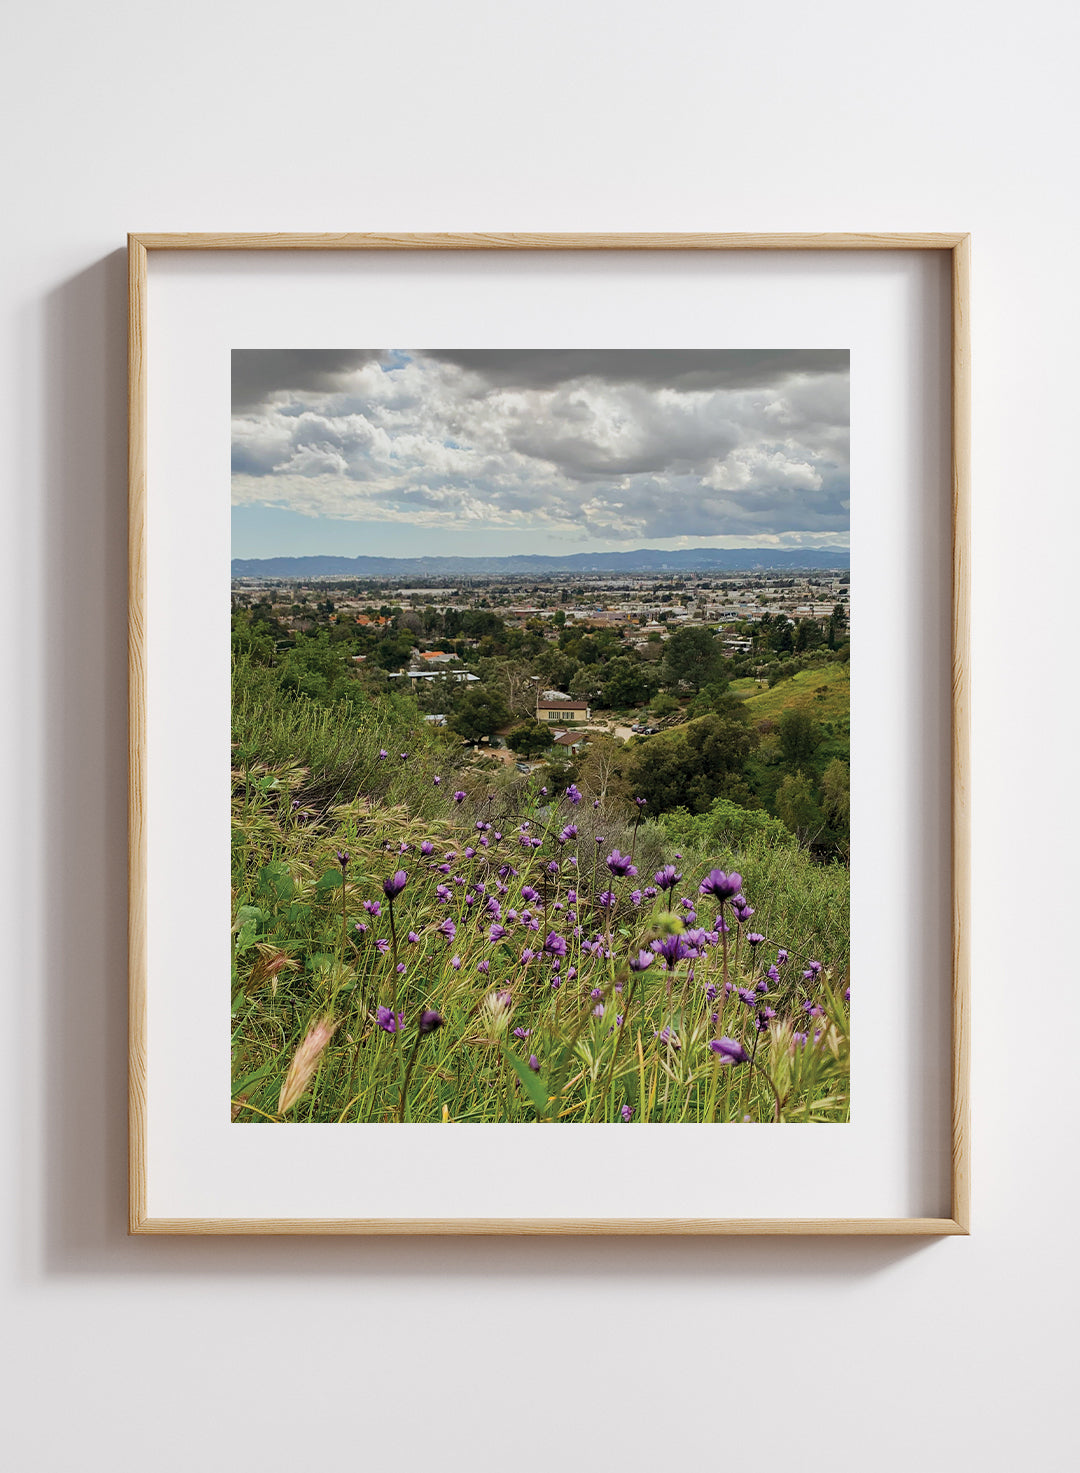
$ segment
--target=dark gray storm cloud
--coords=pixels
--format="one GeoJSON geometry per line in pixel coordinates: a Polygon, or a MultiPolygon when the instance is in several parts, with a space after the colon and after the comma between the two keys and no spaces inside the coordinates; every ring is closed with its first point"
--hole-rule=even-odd
{"type": "Polygon", "coordinates": [[[377,351],[357,350],[232,350],[232,404],[234,414],[263,404],[274,394],[282,391],[299,393],[335,390],[349,374],[380,355],[377,351]]]}
{"type": "Polygon", "coordinates": [[[233,492],[236,504],[283,506],[309,516],[397,522],[437,529],[492,529],[621,543],[647,538],[845,538],[848,528],[849,354],[840,350],[344,351],[247,351],[234,353],[233,492]]]}
{"type": "Polygon", "coordinates": [[[637,384],[647,388],[676,390],[747,389],[778,385],[794,375],[847,372],[849,355],[847,350],[439,350],[427,349],[425,356],[471,370],[493,386],[518,389],[547,388],[588,377],[609,384],[637,384]]]}

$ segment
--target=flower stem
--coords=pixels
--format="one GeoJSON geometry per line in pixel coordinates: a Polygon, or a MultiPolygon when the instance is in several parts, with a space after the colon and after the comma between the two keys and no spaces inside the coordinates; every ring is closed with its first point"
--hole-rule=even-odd
{"type": "Polygon", "coordinates": [[[392,958],[391,973],[392,995],[392,1009],[396,1016],[398,1006],[397,976],[398,945],[393,910],[393,898],[388,896],[388,913],[392,942],[392,958]]]}
{"type": "Polygon", "coordinates": [[[402,1086],[399,1102],[397,1119],[399,1123],[404,1123],[406,1110],[408,1092],[423,1035],[418,1032],[408,1062],[402,1086]]]}
{"type": "Polygon", "coordinates": [[[747,1095],[745,1103],[747,1111],[751,1103],[752,1091],[752,1072],[753,1072],[757,1048],[760,1037],[760,1032],[756,1028],[756,1020],[755,1023],[755,1035],[750,1058],[748,1065],[748,1076],[747,1095]]]}

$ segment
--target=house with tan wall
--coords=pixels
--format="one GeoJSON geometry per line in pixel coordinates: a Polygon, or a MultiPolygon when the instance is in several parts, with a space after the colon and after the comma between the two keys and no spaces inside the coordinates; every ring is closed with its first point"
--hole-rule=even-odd
{"type": "Polygon", "coordinates": [[[567,726],[577,723],[585,723],[592,719],[588,702],[546,700],[542,698],[537,702],[536,715],[537,721],[546,724],[556,724],[567,726]]]}

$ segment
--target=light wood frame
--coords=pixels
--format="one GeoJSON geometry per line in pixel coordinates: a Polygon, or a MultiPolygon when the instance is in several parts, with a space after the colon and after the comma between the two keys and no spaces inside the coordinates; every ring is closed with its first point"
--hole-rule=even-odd
{"type": "Polygon", "coordinates": [[[926,1237],[970,1233],[969,1018],[970,1006],[969,943],[970,855],[969,776],[970,347],[969,312],[970,236],[964,233],[864,234],[252,234],[129,234],[129,448],[128,471],[129,525],[129,1232],[134,1234],[395,1235],[867,1235],[926,1237]],[[148,1217],[146,1184],[147,972],[146,923],[147,883],[145,610],[146,606],[147,262],[150,251],[520,250],[593,251],[941,251],[950,253],[952,269],[952,582],[951,827],[952,889],[951,1214],[948,1218],[774,1219],[275,1219],[165,1219],[148,1217]]]}

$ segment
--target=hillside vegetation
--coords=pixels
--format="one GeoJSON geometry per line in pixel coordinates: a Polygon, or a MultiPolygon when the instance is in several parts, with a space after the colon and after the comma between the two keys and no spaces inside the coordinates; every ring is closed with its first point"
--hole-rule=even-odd
{"type": "Polygon", "coordinates": [[[483,757],[451,729],[426,725],[414,698],[357,678],[328,640],[282,649],[242,623],[235,649],[233,705],[233,1118],[245,1122],[683,1122],[844,1120],[848,1114],[847,871],[815,860],[787,824],[709,789],[707,773],[747,757],[755,745],[749,720],[724,706],[675,731],[582,763],[580,773],[547,766],[529,778],[483,757]],[[687,752],[700,767],[697,812],[681,807],[678,787],[653,805],[633,784],[668,747],[687,752]]]}

